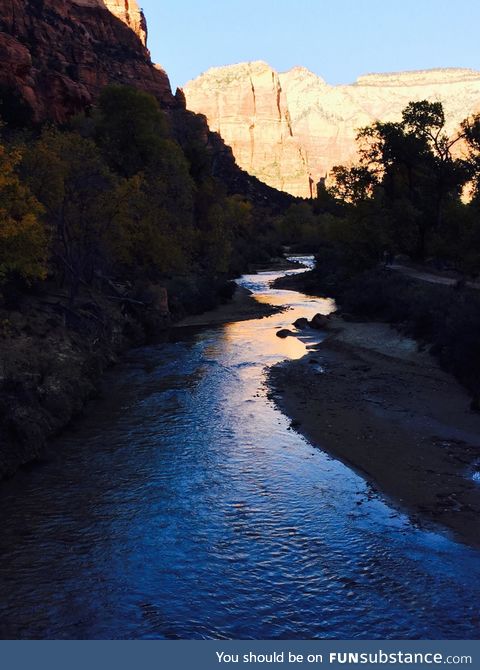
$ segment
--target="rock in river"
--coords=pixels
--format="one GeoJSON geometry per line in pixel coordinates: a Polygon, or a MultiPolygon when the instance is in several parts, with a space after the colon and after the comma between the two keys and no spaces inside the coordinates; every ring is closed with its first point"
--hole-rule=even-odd
{"type": "Polygon", "coordinates": [[[330,326],[330,321],[328,317],[324,315],[320,314],[316,314],[310,322],[310,326],[315,329],[320,330],[326,329],[330,326]]]}
{"type": "Polygon", "coordinates": [[[276,336],[280,338],[284,339],[290,336],[294,336],[295,334],[291,331],[287,329],[282,329],[278,331],[277,330],[276,336]]]}
{"type": "Polygon", "coordinates": [[[307,318],[298,318],[293,324],[297,329],[302,330],[303,330],[309,327],[309,322],[307,318]]]}

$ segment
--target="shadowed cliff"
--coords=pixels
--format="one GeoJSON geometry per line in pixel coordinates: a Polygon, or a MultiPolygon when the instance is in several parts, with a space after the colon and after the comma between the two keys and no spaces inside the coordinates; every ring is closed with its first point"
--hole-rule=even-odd
{"type": "Polygon", "coordinates": [[[18,116],[7,120],[40,122],[48,119],[61,123],[74,114],[84,110],[90,106],[104,86],[110,83],[133,84],[155,95],[164,108],[175,104],[166,72],[152,65],[149,53],[140,36],[129,26],[112,14],[102,1],[80,0],[80,3],[63,0],[14,0],[0,5],[0,86],[2,91],[3,113],[18,116]]]}

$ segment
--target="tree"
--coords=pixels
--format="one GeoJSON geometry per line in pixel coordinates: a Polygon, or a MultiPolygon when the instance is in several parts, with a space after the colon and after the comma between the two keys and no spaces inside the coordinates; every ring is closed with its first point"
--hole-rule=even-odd
{"type": "Polygon", "coordinates": [[[355,166],[351,167],[335,166],[332,171],[333,184],[331,188],[331,192],[336,198],[348,203],[356,204],[369,198],[372,194],[374,185],[377,183],[375,173],[365,166],[355,166]]]}
{"type": "Polygon", "coordinates": [[[16,274],[27,280],[45,279],[47,271],[47,254],[48,240],[45,228],[41,219],[43,208],[25,184],[20,180],[17,169],[22,159],[21,153],[17,150],[7,151],[4,146],[0,146],[0,280],[4,280],[8,275],[16,274]]]}
{"type": "Polygon", "coordinates": [[[468,155],[468,162],[470,169],[470,175],[473,187],[472,192],[473,198],[477,203],[480,199],[480,113],[472,117],[465,120],[462,125],[463,134],[467,145],[468,155]]]}
{"type": "Polygon", "coordinates": [[[95,122],[96,139],[111,169],[126,178],[155,168],[157,162],[163,151],[165,141],[168,137],[168,126],[165,116],[154,97],[146,93],[127,86],[107,86],[101,93],[96,111],[95,122]]]}
{"type": "Polygon", "coordinates": [[[117,270],[132,277],[147,277],[153,279],[164,273],[186,271],[189,265],[191,250],[193,243],[192,238],[194,234],[192,228],[184,228],[181,233],[172,226],[168,214],[161,205],[157,205],[152,199],[152,195],[142,175],[136,175],[130,179],[121,181],[118,185],[113,200],[118,204],[117,211],[107,242],[114,263],[117,270]]]}
{"type": "Polygon", "coordinates": [[[176,271],[185,271],[191,258],[193,241],[195,184],[190,173],[190,165],[180,146],[171,136],[165,116],[154,97],[126,86],[110,86],[102,92],[95,117],[95,137],[101,151],[110,168],[120,177],[126,179],[139,178],[134,182],[138,201],[127,207],[130,217],[137,223],[135,232],[128,224],[124,225],[123,232],[130,228],[131,242],[123,235],[119,237],[124,240],[125,252],[121,257],[136,258],[139,267],[146,271],[149,264],[151,273],[176,271]]]}
{"type": "MultiPolygon", "coordinates": [[[[376,182],[382,189],[387,207],[391,212],[390,223],[396,228],[392,238],[411,241],[405,251],[419,259],[425,258],[431,233],[441,225],[445,209],[451,200],[457,200],[469,174],[468,166],[464,160],[453,157],[452,148],[465,136],[462,131],[450,139],[445,131],[445,117],[441,103],[431,103],[427,101],[409,103],[402,113],[402,121],[394,123],[377,122],[359,132],[358,139],[360,146],[360,166],[354,169],[359,171],[364,180],[368,181],[368,173],[372,183],[376,182]]],[[[340,185],[351,198],[355,196],[353,176],[344,171],[339,171],[340,185]]]]}
{"type": "Polygon", "coordinates": [[[107,267],[106,240],[118,212],[119,203],[116,197],[117,180],[105,164],[94,142],[84,138],[76,133],[47,129],[26,154],[23,164],[25,177],[33,191],[46,209],[46,220],[51,230],[53,263],[68,281],[71,300],[77,295],[80,284],[91,282],[96,272],[107,267]]]}

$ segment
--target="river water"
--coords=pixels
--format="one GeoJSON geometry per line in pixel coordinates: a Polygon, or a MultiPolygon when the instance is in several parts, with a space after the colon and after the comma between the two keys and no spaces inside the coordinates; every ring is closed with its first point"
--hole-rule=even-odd
{"type": "Polygon", "coordinates": [[[268,287],[279,271],[243,277],[239,282],[254,291],[259,300],[291,307],[288,311],[271,317],[194,330],[177,328],[166,342],[132,351],[107,377],[103,397],[75,427],[52,445],[47,462],[0,485],[0,633],[3,638],[428,638],[479,638],[480,553],[440,534],[418,528],[376,496],[362,478],[303,439],[267,397],[265,369],[278,361],[302,356],[310,342],[275,337],[275,329],[289,326],[296,317],[331,312],[332,302],[268,287]]]}

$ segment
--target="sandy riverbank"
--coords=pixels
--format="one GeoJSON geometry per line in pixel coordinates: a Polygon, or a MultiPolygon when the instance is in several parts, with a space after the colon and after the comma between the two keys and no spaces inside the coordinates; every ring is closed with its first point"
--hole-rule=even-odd
{"type": "Polygon", "coordinates": [[[282,410],[292,418],[293,425],[313,443],[353,467],[400,508],[408,512],[421,524],[435,524],[452,531],[456,537],[471,544],[480,545],[480,481],[474,481],[474,471],[480,471],[480,415],[469,410],[469,397],[453,378],[442,371],[428,354],[417,352],[415,344],[384,324],[347,323],[337,320],[338,330],[330,335],[316,350],[300,360],[278,365],[269,372],[272,395],[282,410]]]}
{"type": "Polygon", "coordinates": [[[189,316],[175,323],[173,327],[197,327],[223,324],[235,321],[241,321],[265,317],[280,311],[278,307],[258,302],[253,296],[252,292],[243,287],[238,286],[232,300],[211,310],[198,315],[189,316]]]}

